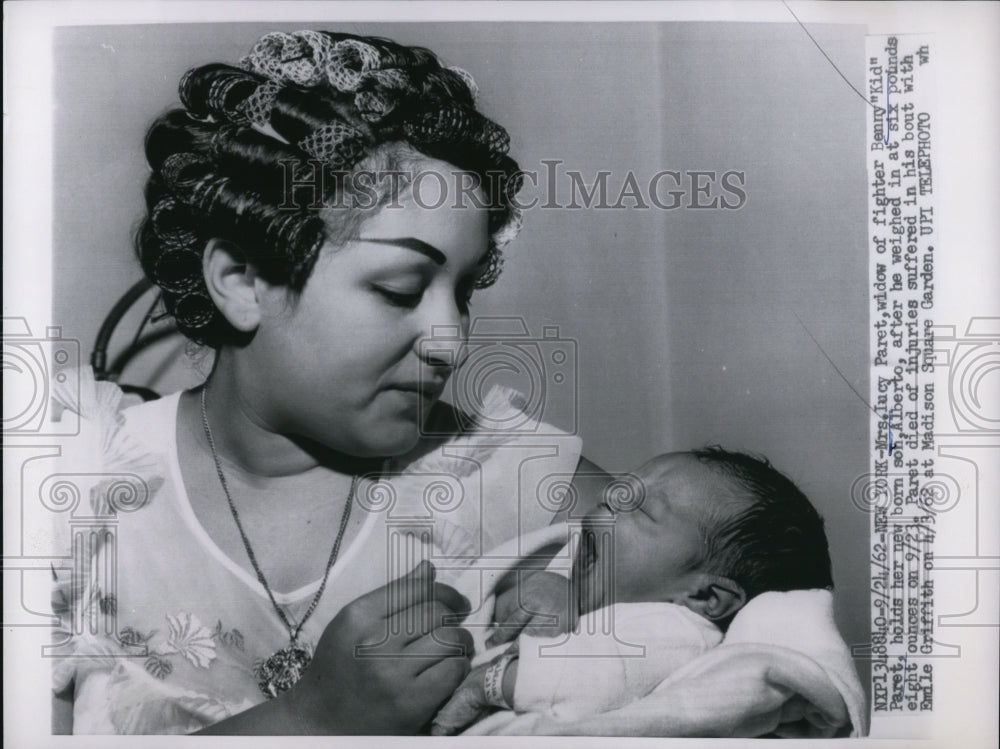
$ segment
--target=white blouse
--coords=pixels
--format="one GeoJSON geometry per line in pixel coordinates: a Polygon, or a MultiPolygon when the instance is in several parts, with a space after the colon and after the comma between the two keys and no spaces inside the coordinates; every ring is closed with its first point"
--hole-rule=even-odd
{"type": "MultiPolygon", "coordinates": [[[[56,532],[67,554],[66,566],[54,569],[53,612],[59,619],[53,653],[55,693],[73,687],[75,733],[190,733],[264,701],[253,666],[287,644],[289,635],[255,576],[216,546],[195,515],[184,487],[175,439],[179,393],[119,411],[121,391],[109,383],[95,383],[88,369],[81,371],[79,395],[56,392],[65,406],[81,414],[81,430],[64,445],[58,471],[84,499],[59,515],[56,532]]],[[[424,557],[434,562],[444,582],[501,542],[550,523],[580,458],[580,439],[547,427],[501,435],[482,431],[442,437],[429,452],[403,466],[389,465],[381,480],[360,482],[353,512],[361,529],[341,550],[317,609],[304,625],[300,640],[315,645],[327,624],[346,603],[410,570],[424,557]]],[[[274,594],[293,622],[301,618],[322,581],[316,580],[294,591],[274,594]]],[[[493,391],[490,408],[498,412],[514,408],[509,393],[493,391]]]]}

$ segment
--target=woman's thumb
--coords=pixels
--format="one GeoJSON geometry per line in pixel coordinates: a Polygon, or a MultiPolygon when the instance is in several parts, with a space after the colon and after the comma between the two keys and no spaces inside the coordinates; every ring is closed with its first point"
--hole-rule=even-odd
{"type": "Polygon", "coordinates": [[[411,570],[408,574],[403,576],[403,578],[412,581],[422,580],[433,581],[436,576],[436,567],[428,560],[424,559],[411,570]]]}

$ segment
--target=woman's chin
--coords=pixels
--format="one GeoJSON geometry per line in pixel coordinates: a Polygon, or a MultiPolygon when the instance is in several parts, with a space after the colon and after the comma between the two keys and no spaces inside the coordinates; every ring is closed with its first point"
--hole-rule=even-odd
{"type": "Polygon", "coordinates": [[[402,456],[414,450],[420,440],[421,432],[419,425],[408,419],[380,419],[376,421],[368,420],[362,424],[354,424],[349,431],[325,429],[316,433],[311,439],[330,450],[343,455],[365,460],[375,460],[402,456]]]}
{"type": "Polygon", "coordinates": [[[376,439],[368,442],[364,447],[364,453],[358,457],[373,458],[394,458],[406,455],[414,449],[419,440],[419,431],[414,427],[409,434],[394,433],[390,435],[380,436],[376,439]]]}
{"type": "Polygon", "coordinates": [[[383,408],[367,414],[362,418],[352,421],[348,433],[355,437],[345,445],[345,431],[341,428],[336,430],[335,434],[331,434],[332,427],[328,427],[324,432],[326,439],[320,440],[332,448],[338,444],[342,444],[341,451],[364,459],[393,458],[407,455],[417,448],[421,440],[429,432],[424,427],[420,417],[426,415],[422,412],[431,409],[399,408],[394,402],[391,408],[383,408]]]}

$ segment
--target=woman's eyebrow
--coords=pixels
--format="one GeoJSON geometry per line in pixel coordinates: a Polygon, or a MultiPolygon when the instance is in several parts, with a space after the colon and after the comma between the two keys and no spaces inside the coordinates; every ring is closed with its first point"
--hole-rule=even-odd
{"type": "Polygon", "coordinates": [[[358,237],[359,241],[385,245],[389,245],[396,246],[417,252],[427,257],[438,265],[445,265],[447,259],[443,252],[432,245],[414,237],[384,238],[358,237]]]}
{"type": "MultiPolygon", "coordinates": [[[[358,241],[401,247],[417,252],[429,258],[436,264],[442,266],[446,264],[447,258],[439,249],[415,237],[385,238],[359,237],[358,241]]],[[[488,263],[489,255],[487,251],[476,263],[474,270],[485,268],[488,263]]]]}

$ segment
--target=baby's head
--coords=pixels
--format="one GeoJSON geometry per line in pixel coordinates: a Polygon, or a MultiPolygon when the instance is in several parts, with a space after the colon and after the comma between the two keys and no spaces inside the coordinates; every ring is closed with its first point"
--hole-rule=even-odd
{"type": "Polygon", "coordinates": [[[667,601],[682,605],[724,627],[746,602],[762,592],[832,587],[830,559],[822,519],[801,491],[765,460],[715,447],[655,457],[624,480],[632,491],[628,501],[617,501],[613,488],[606,504],[586,517],[573,575],[581,613],[613,603],[667,601]]]}

